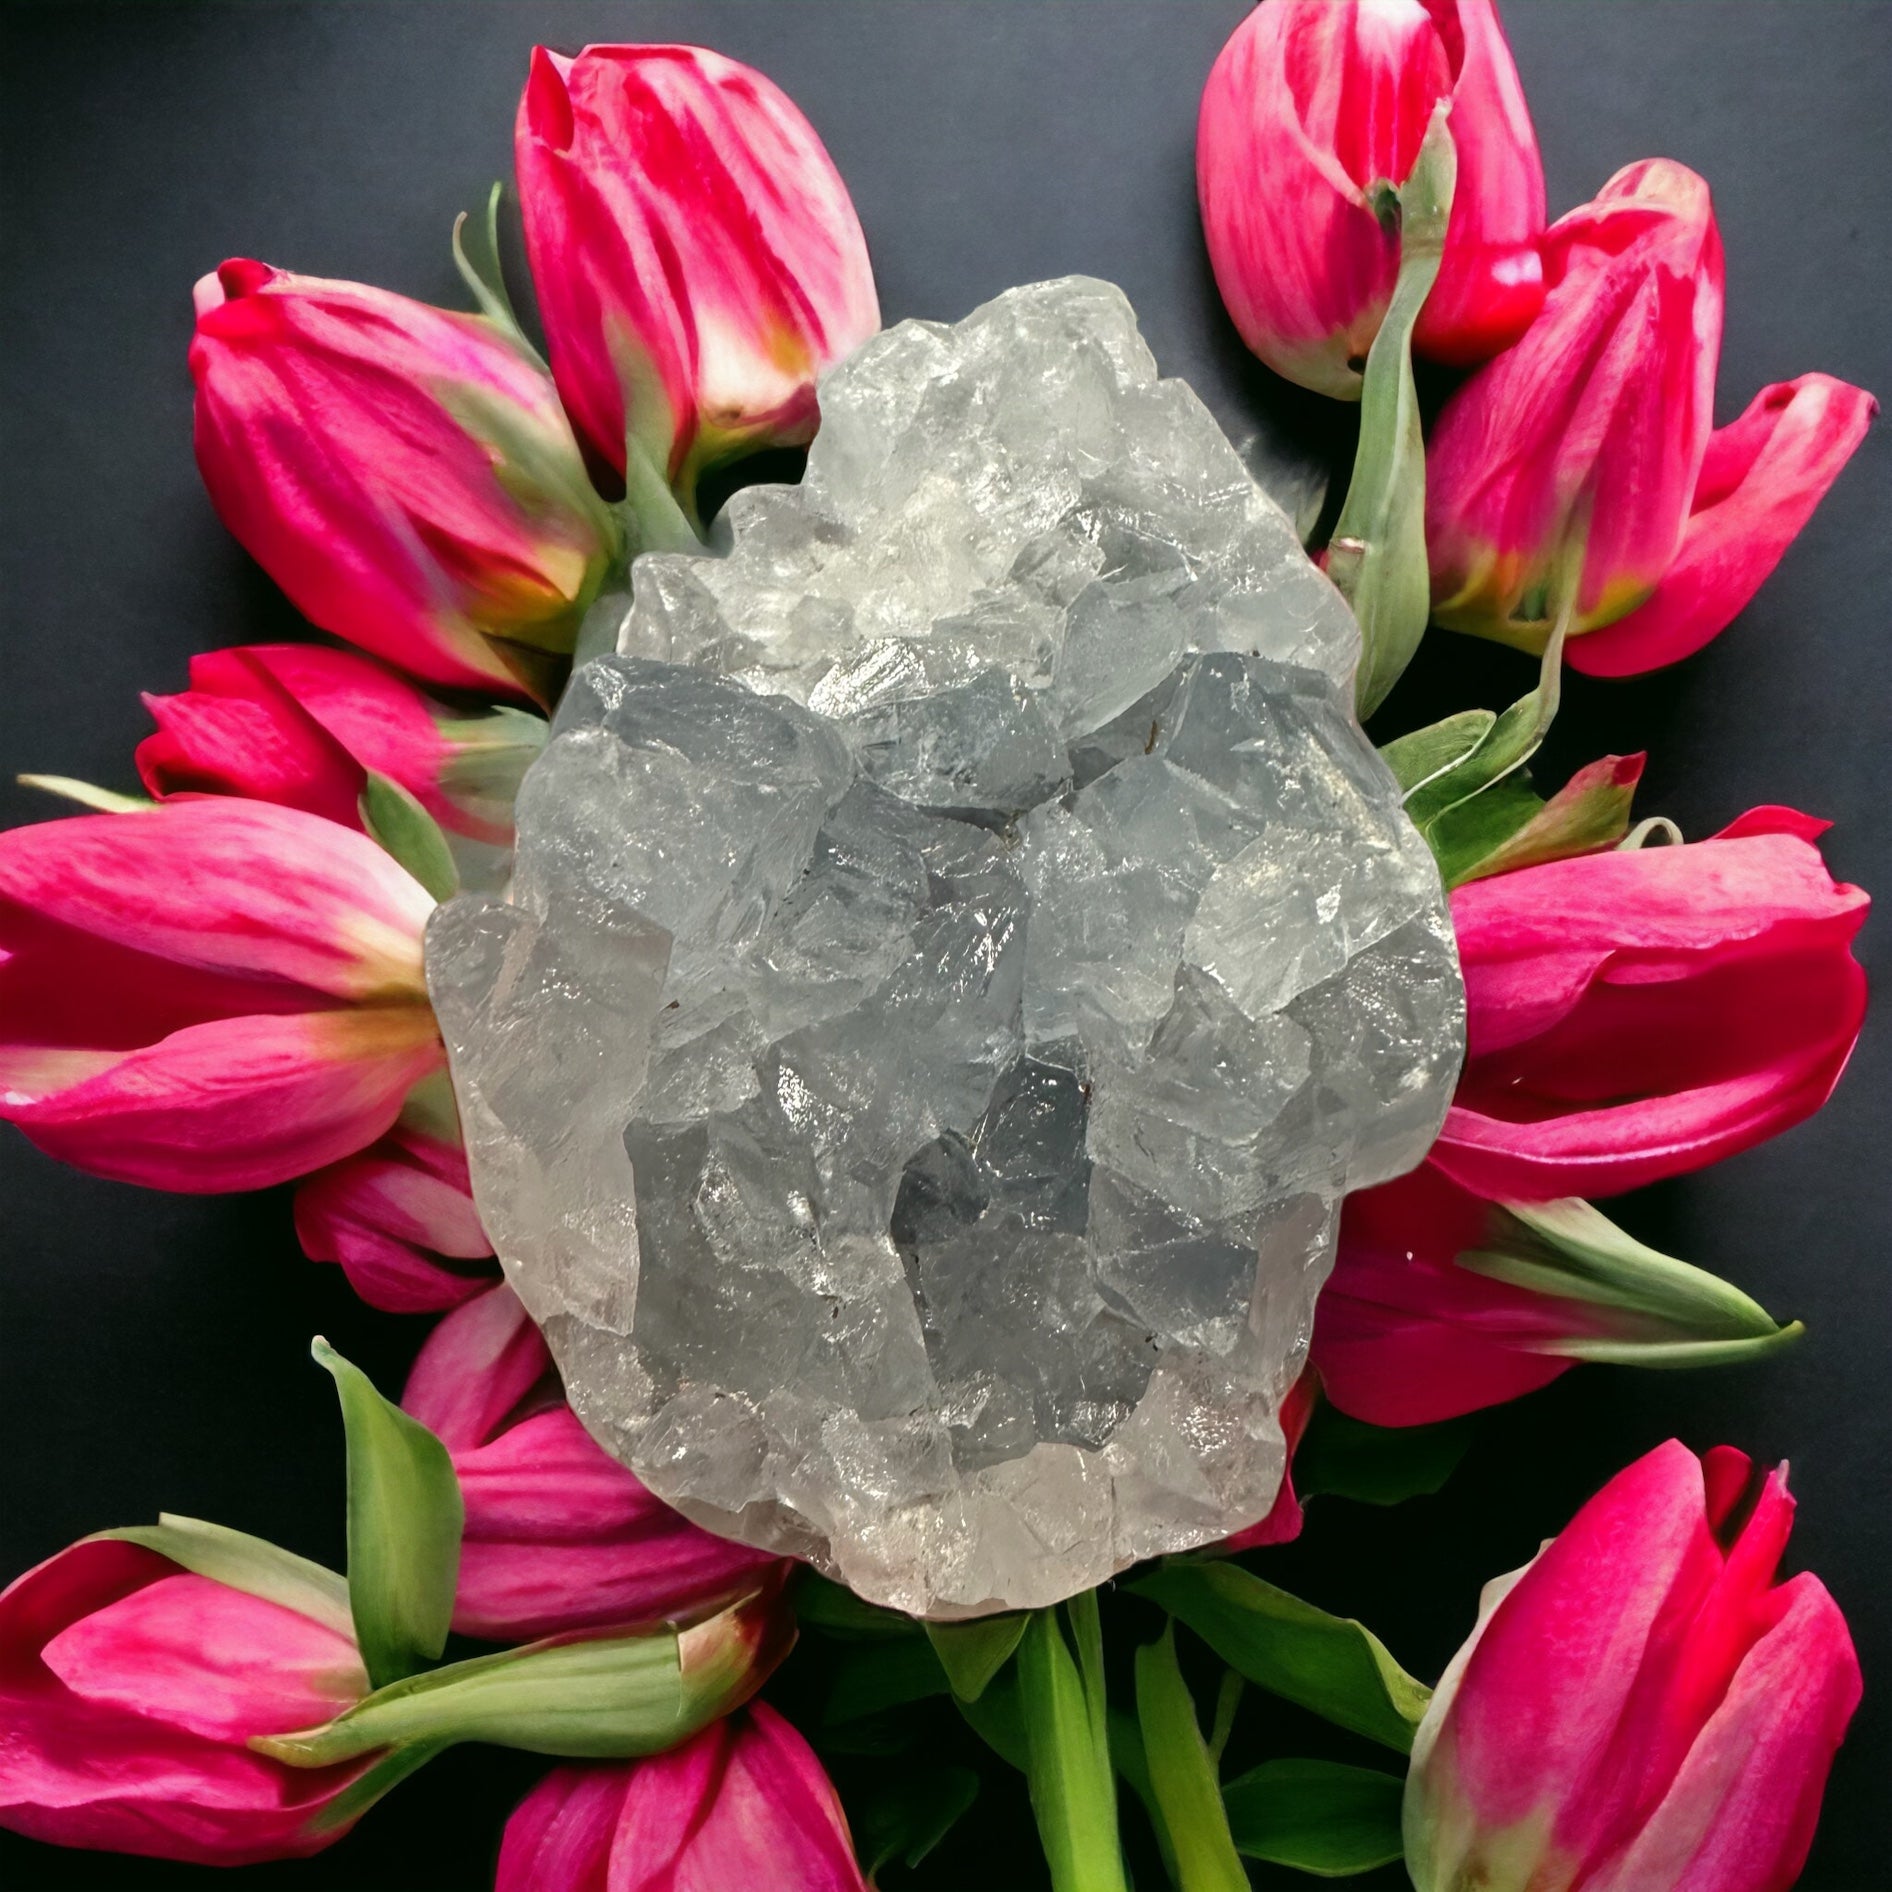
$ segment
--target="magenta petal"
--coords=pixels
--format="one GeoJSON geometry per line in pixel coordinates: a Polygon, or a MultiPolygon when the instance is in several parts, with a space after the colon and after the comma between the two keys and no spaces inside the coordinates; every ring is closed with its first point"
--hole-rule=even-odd
{"type": "Polygon", "coordinates": [[[358,1294],[369,1304],[396,1313],[432,1312],[455,1307],[492,1285],[496,1267],[467,1184],[464,1155],[440,1145],[432,1156],[399,1131],[376,1145],[307,1179],[296,1192],[294,1209],[298,1240],[310,1260],[340,1263],[358,1294]]]}
{"type": "Polygon", "coordinates": [[[622,1803],[635,1767],[623,1763],[559,1767],[547,1775],[510,1817],[504,1830],[493,1892],[619,1892],[608,1877],[610,1852],[622,1803]]]}
{"type": "Polygon", "coordinates": [[[147,813],[71,817],[0,833],[0,947],[10,946],[15,916],[50,919],[130,950],[220,973],[290,982],[338,999],[424,995],[421,936],[434,901],[389,855],[364,835],[296,809],[221,796],[171,802],[147,813]]]}
{"type": "Polygon", "coordinates": [[[457,1452],[484,1445],[536,1387],[554,1380],[551,1357],[538,1331],[511,1288],[501,1283],[488,1288],[442,1319],[422,1346],[404,1388],[402,1406],[457,1452]]]}
{"type": "Polygon", "coordinates": [[[1716,637],[1758,591],[1863,439],[1878,404],[1866,391],[1824,375],[1812,374],[1762,390],[1742,417],[1713,436],[1678,553],[1648,602],[1614,624],[1570,643],[1567,655],[1572,668],[1598,677],[1639,674],[1685,658],[1716,637]]]}
{"type": "Polygon", "coordinates": [[[270,1186],[316,1170],[371,1143],[393,1123],[413,1085],[442,1066],[444,1056],[429,1011],[417,1006],[219,1020],[185,1028],[149,1047],[119,1056],[63,1088],[21,1089],[35,1075],[30,1053],[0,1046],[0,1116],[14,1121],[36,1145],[63,1161],[113,1179],[184,1192],[222,1192],[270,1186]]]}
{"type": "Polygon", "coordinates": [[[320,1725],[362,1697],[369,1686],[354,1644],[336,1631],[283,1607],[195,1575],[182,1573],[161,1579],[72,1623],[45,1645],[42,1660],[75,1696],[110,1705],[213,1739],[241,1744],[252,1736],[320,1725]]]}

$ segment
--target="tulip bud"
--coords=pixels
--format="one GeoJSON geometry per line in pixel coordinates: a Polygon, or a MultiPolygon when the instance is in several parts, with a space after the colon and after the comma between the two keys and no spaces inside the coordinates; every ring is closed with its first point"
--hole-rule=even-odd
{"type": "Polygon", "coordinates": [[[1824,1103],[1848,1060],[1864,1015],[1865,977],[1850,949],[1870,903],[1859,888],[1833,882],[1812,842],[1826,825],[1786,809],[1756,809],[1713,838],[1690,845],[1621,849],[1522,868],[1458,886],[1450,898],[1467,998],[1467,1058],[1431,1163],[1476,1196],[1509,1202],[1606,1195],[1697,1168],[1789,1128],[1824,1103]]]}
{"type": "Polygon", "coordinates": [[[1400,231],[1388,199],[1408,179],[1435,107],[1449,101],[1457,180],[1441,270],[1421,316],[1414,344],[1420,353],[1461,365],[1485,359],[1517,340],[1543,303],[1543,278],[1536,248],[1545,217],[1542,169],[1523,94],[1492,0],[1269,0],[1249,13],[1220,54],[1204,89],[1198,130],[1197,173],[1205,236],[1220,291],[1244,340],[1270,367],[1302,385],[1344,399],[1359,399],[1362,366],[1391,300],[1400,258],[1400,231]]]}
{"type": "Polygon", "coordinates": [[[461,1633],[492,1640],[517,1640],[577,1629],[691,1616],[786,1573],[785,1562],[707,1532],[667,1507],[593,1441],[565,1402],[536,1331],[511,1289],[497,1285],[441,1322],[420,1351],[402,1403],[447,1443],[465,1504],[465,1526],[453,1624],[461,1633]]]}
{"type": "Polygon", "coordinates": [[[444,1745],[473,1740],[573,1758],[613,1758],[662,1752],[745,1703],[792,1647],[796,1630],[778,1578],[712,1616],[684,1627],[668,1626],[544,1641],[432,1670],[386,1685],[323,1726],[252,1740],[255,1750],[298,1767],[322,1768],[376,1749],[444,1745]]]}
{"type": "Polygon", "coordinates": [[[1800,1334],[1798,1322],[1783,1328],[1734,1286],[1632,1239],[1586,1202],[1499,1205],[1472,1196],[1428,1162],[1402,1179],[1346,1197],[1334,1271],[1319,1296],[1310,1358],[1327,1398],[1346,1415],[1383,1428],[1429,1425],[1522,1396],[1586,1360],[1666,1367],[1721,1364],[1769,1353],[1800,1334]]]}
{"type": "Polygon", "coordinates": [[[438,1312],[461,1304],[493,1286],[497,1265],[473,1203],[464,1149],[399,1123],[388,1135],[367,1149],[309,1177],[295,1190],[294,1217],[298,1241],[309,1260],[339,1263],[356,1293],[371,1306],[395,1313],[438,1312]]]}
{"type": "Polygon", "coordinates": [[[1649,596],[1676,555],[1710,436],[1723,298],[1722,250],[1706,183],[1679,164],[1650,159],[1619,172],[1595,198],[1551,227],[1543,242],[1546,295],[1542,313],[1517,345],[1473,375],[1442,409],[1427,454],[1427,538],[1432,565],[1434,618],[1446,626],[1540,652],[1564,610],[1573,637],[1619,619],[1649,596]]]}
{"type": "Polygon", "coordinates": [[[565,1767],[552,1772],[517,1809],[505,1827],[494,1892],[588,1892],[608,1884],[614,1892],[666,1892],[685,1887],[752,1887],[791,1892],[866,1892],[839,1800],[809,1746],[789,1723],[761,1702],[665,1754],[628,1766],[565,1767]]]}
{"type": "Polygon", "coordinates": [[[212,499],[225,523],[312,622],[431,682],[513,696],[544,696],[617,550],[617,529],[589,483],[573,436],[546,373],[486,318],[441,310],[363,285],[299,276],[236,259],[200,281],[190,364],[196,383],[196,455],[212,499]]]}
{"type": "Polygon", "coordinates": [[[234,1564],[253,1590],[195,1572],[141,1542],[94,1538],[73,1546],[19,1578],[0,1598],[0,1826],[47,1842],[225,1865],[304,1856],[338,1839],[374,1798],[386,1776],[368,1759],[306,1773],[252,1752],[249,1740],[336,1715],[367,1693],[367,1677],[353,1640],[342,1580],[250,1540],[202,1526],[161,1527],[127,1537],[169,1543],[189,1556],[191,1539],[234,1564]]]}
{"type": "Polygon", "coordinates": [[[1673,1440],[1618,1474],[1524,1570],[1486,1585],[1478,1625],[1441,1680],[1414,1741],[1403,1810],[1406,1864],[1417,1892],[1534,1892],[1543,1887],[1698,1888],[1708,1892],[1785,1892],[1805,1861],[1830,1765],[1860,1695],[1860,1671],[1845,1621],[1825,1588],[1811,1574],[1773,1583],[1793,1513],[1782,1470],[1769,1475],[1745,1517],[1750,1461],[1725,1446],[1700,1459],[1673,1440]]]}
{"type": "Polygon", "coordinates": [[[525,769],[544,745],[545,720],[519,709],[499,708],[461,714],[372,659],[313,643],[222,649],[191,658],[189,691],[143,699],[160,729],[137,747],[138,769],[148,791],[160,799],[183,793],[232,794],[304,809],[345,825],[360,826],[359,805],[367,770],[385,776],[407,790],[444,830],[483,842],[510,844],[512,803],[525,769]]]}
{"type": "Polygon", "coordinates": [[[230,797],[172,801],[140,812],[53,820],[0,834],[0,1108],[42,1150],[96,1174],[171,1190],[216,1192],[270,1186],[346,1158],[388,1132],[416,1086],[445,1068],[445,1056],[425,989],[422,936],[433,898],[367,836],[296,809],[230,797]]]}
{"type": "Polygon", "coordinates": [[[519,110],[515,146],[527,250],[557,385],[581,435],[600,458],[623,470],[630,436],[688,506],[704,467],[762,446],[805,443],[815,431],[815,377],[879,327],[878,305],[862,233],[844,185],[816,135],[794,104],[764,76],[715,53],[688,46],[588,46],[574,59],[537,47],[519,110]]]}

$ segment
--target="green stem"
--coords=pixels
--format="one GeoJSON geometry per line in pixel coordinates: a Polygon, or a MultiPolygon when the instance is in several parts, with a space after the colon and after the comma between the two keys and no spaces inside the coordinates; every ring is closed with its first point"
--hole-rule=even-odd
{"type": "Polygon", "coordinates": [[[1035,1611],[1020,1642],[1017,1662],[1027,1742],[1027,1782],[1055,1892],[1128,1892],[1118,1832],[1114,1772],[1109,1751],[1100,1626],[1095,1592],[1067,1604],[1078,1652],[1075,1659],[1055,1610],[1035,1611]]]}
{"type": "Polygon", "coordinates": [[[1390,304],[1369,352],[1362,383],[1360,431],[1352,479],[1328,549],[1327,572],[1352,606],[1362,631],[1362,653],[1356,679],[1356,708],[1363,719],[1377,707],[1407,666],[1424,632],[1430,611],[1430,585],[1424,534],[1425,450],[1410,355],[1413,330],[1439,269],[1455,181],[1455,156],[1442,105],[1435,114],[1410,177],[1394,196],[1401,235],[1401,261],[1390,304]]]}

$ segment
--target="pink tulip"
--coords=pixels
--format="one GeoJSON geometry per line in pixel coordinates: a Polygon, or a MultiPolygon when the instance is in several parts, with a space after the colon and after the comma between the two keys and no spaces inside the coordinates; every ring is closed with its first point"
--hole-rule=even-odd
{"type": "Polygon", "coordinates": [[[193,1193],[258,1188],[300,1176],[364,1149],[392,1127],[413,1087],[445,1065],[423,978],[422,932],[434,902],[418,883],[367,837],[299,810],[225,797],[173,801],[147,811],[61,819],[0,833],[0,1111],[46,1152],[100,1176],[193,1193]]]}
{"type": "Polygon", "coordinates": [[[1814,1575],[1773,1583],[1794,1509],[1781,1469],[1769,1475],[1744,1516],[1752,1467],[1745,1455],[1723,1446],[1701,1459],[1673,1440],[1618,1474],[1524,1570],[1486,1586],[1478,1625],[1441,1680],[1415,1740],[1404,1805],[1406,1863],[1418,1892],[1559,1892],[1784,1892],[1805,1862],[1831,1762],[1861,1693],[1859,1668],[1843,1616],[1814,1575]]]}
{"type": "Polygon", "coordinates": [[[815,376],[878,328],[878,305],[863,237],[848,193],[818,137],[794,104],[764,76],[718,54],[690,46],[588,46],[574,59],[537,47],[517,117],[516,161],[529,259],[557,384],[582,438],[603,461],[625,468],[627,428],[688,503],[702,468],[755,447],[806,442],[815,431],[815,376]]]}
{"type": "Polygon", "coordinates": [[[291,1768],[248,1749],[248,1739],[323,1724],[365,1694],[369,1685],[342,1608],[327,1621],[181,1570],[163,1555],[123,1542],[88,1539],[19,1578],[0,1598],[0,1826],[51,1843],[229,1865],[311,1854],[342,1836],[362,1809],[340,1798],[373,1764],[373,1757],[321,1769],[291,1768]]]}
{"type": "Polygon", "coordinates": [[[189,691],[143,699],[160,728],[137,747],[138,768],[148,792],[160,798],[189,793],[233,794],[299,808],[357,827],[365,772],[373,770],[406,788],[445,830],[492,844],[511,842],[511,805],[520,777],[544,742],[544,720],[514,708],[460,714],[382,665],[352,652],[306,643],[217,650],[191,658],[189,691]]]}
{"type": "Polygon", "coordinates": [[[1255,1524],[1222,1541],[1220,1549],[1232,1553],[1288,1542],[1300,1536],[1304,1521],[1303,1508],[1294,1488],[1292,1462],[1318,1400],[1320,1389],[1316,1374],[1304,1370],[1282,1402],[1279,1415],[1287,1453],[1279,1492],[1268,1514],[1255,1524]]]}
{"type": "Polygon", "coordinates": [[[790,1892],[867,1892],[838,1798],[808,1744],[785,1719],[765,1704],[756,1703],[667,1753],[636,1763],[562,1767],[549,1774],[510,1817],[502,1844],[494,1892],[790,1892]]]}
{"type": "Polygon", "coordinates": [[[1546,219],[1543,173],[1523,93],[1492,0],[1268,0],[1247,15],[1222,51],[1205,86],[1198,125],[1197,176],[1206,243],[1223,298],[1247,345],[1277,372],[1318,392],[1357,400],[1364,359],[1385,315],[1400,262],[1399,230],[1376,212],[1375,191],[1407,180],[1436,104],[1448,99],[1458,175],[1443,261],[1414,337],[1418,352],[1455,364],[1482,361],[1518,340],[1543,304],[1543,273],[1536,247],[1546,219]]]}
{"type": "Polygon", "coordinates": [[[615,527],[590,486],[572,434],[546,373],[490,322],[353,283],[298,276],[250,260],[231,260],[196,286],[197,324],[189,360],[196,383],[196,450],[205,483],[224,522],[311,622],[430,682],[508,695],[542,696],[616,550],[615,527]]]}
{"type": "Polygon", "coordinates": [[[1402,1179],[1346,1198],[1334,1270],[1320,1296],[1310,1357],[1328,1397],[1343,1412],[1373,1425],[1395,1427],[1431,1424],[1516,1398],[1547,1384],[1577,1361],[1549,1350],[1576,1335],[1608,1331],[1580,1302],[1537,1294],[1453,1265],[1459,1254],[1477,1250],[1487,1237],[1491,1205],[1464,1191],[1428,1163],[1402,1179]]]}
{"type": "Polygon", "coordinates": [[[472,1198],[465,1154],[462,1147],[400,1124],[373,1146],[309,1177],[296,1190],[294,1212],[298,1241],[310,1260],[339,1263],[356,1293],[370,1305],[395,1313],[437,1312],[457,1306],[492,1287],[497,1266],[472,1198]]]}
{"type": "Polygon", "coordinates": [[[1605,852],[1472,881],[1451,895],[1467,997],[1467,1061],[1431,1162],[1470,1192],[1495,1201],[1607,1195],[1702,1166],[1774,1135],[1807,1117],[1829,1096],[1854,1046],[1865,1008],[1865,976],[1849,950],[1870,903],[1860,888],[1833,882],[1812,843],[1826,825],[1784,808],[1758,808],[1701,843],[1605,852]]]}
{"type": "Polygon", "coordinates": [[[1649,671],[1690,655],[1718,635],[1753,597],[1863,439],[1878,403],[1865,391],[1824,375],[1811,374],[1764,389],[1739,419],[1711,436],[1676,556],[1646,603],[1570,647],[1571,667],[1592,675],[1621,676],[1649,671]]]}
{"type": "Polygon", "coordinates": [[[1542,312],[1518,345],[1473,375],[1447,402],[1432,433],[1427,456],[1427,533],[1437,622],[1530,649],[1541,649],[1562,606],[1559,587],[1574,581],[1572,633],[1582,634],[1620,618],[1648,598],[1677,555],[1712,429],[1713,389],[1722,324],[1723,258],[1707,185],[1680,164],[1650,159],[1619,172],[1594,199],[1554,224],[1542,243],[1547,293],[1542,312]]]}
{"type": "Polygon", "coordinates": [[[568,1630],[696,1615],[752,1587],[766,1573],[787,1568],[780,1560],[712,1535],[667,1508],[592,1440],[562,1398],[541,1341],[511,1289],[499,1285],[442,1320],[418,1357],[402,1403],[449,1446],[467,1512],[453,1627],[463,1633],[492,1640],[524,1640],[568,1630]]]}

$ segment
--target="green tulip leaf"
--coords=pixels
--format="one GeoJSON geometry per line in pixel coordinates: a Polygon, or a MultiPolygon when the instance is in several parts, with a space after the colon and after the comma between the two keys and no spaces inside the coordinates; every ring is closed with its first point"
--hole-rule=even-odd
{"type": "Polygon", "coordinates": [[[1400,1667],[1376,1636],[1355,1620],[1333,1616],[1257,1578],[1234,1563],[1170,1561],[1134,1582],[1131,1588],[1155,1602],[1201,1637],[1227,1664],[1251,1682],[1352,1731],[1401,1752],[1407,1752],[1432,1692],[1400,1667]]]}
{"type": "Polygon", "coordinates": [[[347,1637],[354,1635],[347,1581],[340,1574],[261,1539],[208,1522],[172,1514],[161,1514],[157,1525],[124,1527],[95,1534],[91,1541],[125,1541],[156,1552],[194,1574],[294,1611],[347,1637]]]}
{"type": "Polygon", "coordinates": [[[1404,1783],[1400,1777],[1373,1770],[1317,1759],[1285,1759],[1265,1763],[1226,1785],[1222,1796],[1235,1845],[1244,1856],[1322,1877],[1344,1877],[1362,1873],[1402,1858],[1401,1813],[1404,1783]]]}
{"type": "Polygon", "coordinates": [[[926,1632],[955,1695],[964,1700],[976,1701],[1018,1648],[1030,1618],[1020,1613],[995,1616],[955,1624],[926,1624],[926,1632]]]}
{"type": "Polygon", "coordinates": [[[1387,741],[1379,751],[1408,801],[1418,791],[1460,765],[1482,744],[1497,721],[1497,712],[1485,709],[1469,709],[1449,716],[1436,723],[1387,741]]]}
{"type": "Polygon", "coordinates": [[[1136,1699],[1142,1751],[1155,1804],[1160,1808],[1179,1892],[1248,1892],[1248,1879],[1231,1837],[1212,1756],[1202,1737],[1195,1707],[1177,1660],[1172,1622],[1158,1641],[1138,1649],[1135,1660],[1136,1699]]]}
{"type": "Polygon", "coordinates": [[[315,1359],[334,1377],[340,1399],[347,1443],[348,1591],[356,1637],[369,1678],[378,1690],[401,1681],[441,1656],[449,1630],[457,1581],[464,1512],[459,1484],[447,1449],[433,1433],[380,1395],[365,1375],[318,1337],[311,1348],[315,1359]]]}
{"type": "Polygon", "coordinates": [[[958,1765],[904,1773],[852,1798],[850,1808],[859,1861],[871,1878],[884,1866],[896,1860],[910,1869],[918,1867],[973,1805],[979,1793],[979,1776],[972,1770],[958,1765]]]}
{"type": "Polygon", "coordinates": [[[1017,1668],[1004,1669],[973,1702],[956,1696],[954,1701],[962,1718],[1000,1759],[1021,1773],[1028,1771],[1028,1748],[1021,1689],[1017,1668]]]}
{"type": "Polygon", "coordinates": [[[1798,1321],[1784,1326],[1742,1291],[1711,1273],[1636,1240],[1588,1202],[1573,1198],[1534,1204],[1505,1204],[1493,1209],[1486,1245],[1457,1255],[1458,1267],[1540,1294],[1593,1307],[1592,1333],[1578,1332],[1536,1343],[1538,1351],[1581,1360],[1658,1367],[1717,1365],[1762,1356],[1792,1343],[1804,1331],[1798,1321]]]}
{"type": "Polygon", "coordinates": [[[1609,756],[1580,769],[1547,803],[1535,794],[1519,772],[1435,818],[1426,833],[1448,887],[1531,866],[1600,852],[1620,845],[1629,831],[1632,802],[1640,770],[1640,759],[1609,756]]]}
{"type": "Polygon", "coordinates": [[[368,770],[359,808],[365,829],[437,901],[446,901],[459,891],[459,875],[449,844],[437,822],[405,787],[377,771],[368,770]]]}
{"type": "Polygon", "coordinates": [[[796,1617],[805,1626],[839,1639],[890,1640],[919,1637],[923,1632],[922,1625],[912,1617],[868,1603],[843,1586],[804,1568],[797,1573],[793,1595],[796,1617]]]}
{"type": "Polygon", "coordinates": [[[456,217],[451,238],[452,255],[457,270],[483,316],[497,328],[529,362],[548,372],[543,358],[531,342],[517,318],[504,277],[498,233],[498,210],[504,186],[496,180],[490,188],[484,219],[476,228],[472,247],[467,243],[468,215],[463,212],[456,217]]]}
{"type": "Polygon", "coordinates": [[[1459,1464],[1473,1437],[1475,1422],[1465,1418],[1429,1425],[1392,1428],[1365,1424],[1324,1401],[1317,1409],[1295,1453],[1293,1471],[1296,1490],[1304,1497],[1327,1494],[1377,1506],[1389,1506],[1439,1491],[1459,1464]]]}
{"type": "Polygon", "coordinates": [[[928,1640],[922,1636],[898,1641],[864,1641],[836,1646],[824,1665],[828,1688],[821,1717],[824,1726],[833,1726],[878,1714],[887,1709],[949,1693],[948,1677],[928,1640]]]}
{"type": "Polygon", "coordinates": [[[1100,1627],[1094,1591],[1073,1599],[1065,1606],[1073,1637],[1069,1643],[1053,1609],[1033,1611],[1018,1647],[1018,1674],[1025,1735],[1028,1790],[1055,1892],[1128,1892],[1118,1835],[1114,1769],[1109,1752],[1100,1627]]]}
{"type": "Polygon", "coordinates": [[[1375,709],[1405,669],[1423,636],[1430,612],[1430,580],[1424,535],[1425,465],[1419,406],[1411,361],[1412,332],[1438,273],[1454,189],[1456,160],[1444,105],[1435,111],[1409,178],[1391,197],[1401,236],[1400,264],[1391,300],[1368,355],[1362,381],[1360,434],[1352,476],[1327,552],[1327,572],[1347,599],[1361,627],[1362,652],[1355,685],[1357,711],[1363,719],[1375,709]]]}

